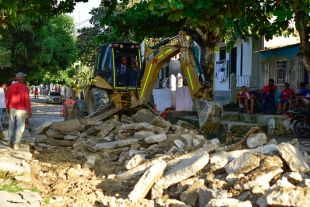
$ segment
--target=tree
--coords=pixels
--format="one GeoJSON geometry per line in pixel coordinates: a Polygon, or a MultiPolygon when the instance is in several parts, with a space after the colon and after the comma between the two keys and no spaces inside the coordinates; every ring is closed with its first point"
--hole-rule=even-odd
{"type": "MultiPolygon", "coordinates": [[[[51,0],[45,0],[41,1],[35,0],[2,0],[0,3],[0,27],[5,27],[9,25],[13,25],[17,22],[25,16],[23,15],[28,15],[33,17],[42,19],[43,18],[50,18],[58,15],[64,13],[70,13],[74,8],[76,2],[80,2],[80,0],[63,0],[59,1],[51,0]]],[[[84,0],[85,3],[88,0],[84,0]]]]}
{"type": "Polygon", "coordinates": [[[10,60],[11,65],[4,69],[6,75],[1,77],[7,79],[11,77],[16,72],[21,70],[27,73],[29,77],[33,76],[38,78],[38,74],[42,74],[47,71],[53,74],[60,70],[64,70],[71,66],[75,62],[77,55],[75,44],[74,29],[74,24],[71,17],[65,15],[61,15],[57,17],[54,17],[47,21],[42,21],[32,17],[24,16],[24,18],[17,21],[14,26],[9,25],[6,29],[2,30],[2,38],[0,41],[0,45],[10,51],[11,51],[10,60]]]}
{"type": "Polygon", "coordinates": [[[252,36],[264,35],[267,40],[272,39],[273,36],[279,36],[283,35],[296,34],[296,29],[300,39],[301,50],[300,53],[300,58],[308,72],[310,76],[310,44],[309,40],[310,36],[310,0],[279,0],[275,1],[269,0],[264,1],[257,2],[253,1],[246,1],[240,8],[246,10],[245,14],[247,14],[243,17],[243,21],[235,22],[236,33],[242,37],[251,35],[252,36]]]}

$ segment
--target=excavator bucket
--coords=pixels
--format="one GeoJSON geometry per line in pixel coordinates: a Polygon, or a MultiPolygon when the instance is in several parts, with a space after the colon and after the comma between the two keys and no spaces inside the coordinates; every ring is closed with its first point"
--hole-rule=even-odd
{"type": "Polygon", "coordinates": [[[193,99],[194,103],[197,113],[198,113],[199,121],[200,128],[204,130],[205,131],[212,133],[217,131],[219,127],[220,122],[223,115],[223,108],[221,104],[217,102],[213,101],[203,100],[193,99]]]}

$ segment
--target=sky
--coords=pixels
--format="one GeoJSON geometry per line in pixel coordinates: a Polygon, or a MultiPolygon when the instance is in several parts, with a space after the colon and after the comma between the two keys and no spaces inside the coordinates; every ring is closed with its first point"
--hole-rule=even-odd
{"type": "Polygon", "coordinates": [[[89,13],[92,9],[98,7],[100,4],[101,0],[88,0],[88,2],[86,3],[81,2],[77,3],[73,12],[68,15],[72,16],[74,19],[74,21],[77,29],[84,27],[90,26],[90,24],[88,20],[92,17],[91,16],[89,13]]]}

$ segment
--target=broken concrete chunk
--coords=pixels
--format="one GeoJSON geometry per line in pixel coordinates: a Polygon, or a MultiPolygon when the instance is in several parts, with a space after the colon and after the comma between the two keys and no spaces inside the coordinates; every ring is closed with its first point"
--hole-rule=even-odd
{"type": "Polygon", "coordinates": [[[147,109],[143,109],[139,110],[136,114],[132,116],[132,119],[136,122],[140,123],[141,122],[145,122],[149,123],[154,119],[156,115],[149,110],[147,109]]]}
{"type": "Polygon", "coordinates": [[[48,129],[53,122],[51,121],[47,121],[42,124],[42,125],[35,129],[36,134],[41,135],[45,134],[48,129]]]}
{"type": "Polygon", "coordinates": [[[268,189],[270,186],[270,181],[277,175],[283,172],[283,170],[281,169],[277,169],[275,170],[274,170],[266,172],[260,172],[262,171],[254,172],[249,176],[249,180],[247,181],[242,181],[245,183],[241,184],[241,189],[245,189],[246,190],[259,186],[265,189],[268,189]]]}
{"type": "Polygon", "coordinates": [[[152,125],[156,126],[169,130],[171,126],[171,123],[170,122],[165,120],[161,117],[160,116],[156,116],[151,122],[152,125]]]}
{"type": "Polygon", "coordinates": [[[194,147],[200,145],[201,143],[198,139],[194,138],[196,139],[193,139],[192,144],[194,147]]]}
{"type": "Polygon", "coordinates": [[[90,156],[86,156],[86,162],[84,164],[85,167],[92,168],[95,166],[96,158],[96,156],[92,155],[88,155],[90,156]]]}
{"type": "Polygon", "coordinates": [[[112,119],[107,121],[101,125],[97,126],[96,129],[100,131],[97,135],[97,136],[104,137],[108,136],[112,131],[114,129],[117,127],[121,126],[121,122],[117,121],[119,120],[112,119]]]}
{"type": "Polygon", "coordinates": [[[267,195],[266,200],[268,205],[283,206],[292,206],[305,207],[309,206],[310,196],[310,188],[304,187],[279,187],[274,189],[267,195]]]}
{"type": "Polygon", "coordinates": [[[175,146],[179,149],[184,149],[185,145],[181,140],[177,139],[175,139],[174,142],[175,146]]]}
{"type": "Polygon", "coordinates": [[[165,134],[156,134],[158,135],[153,135],[145,138],[144,141],[149,144],[157,143],[165,141],[167,139],[167,135],[165,134]]]}
{"type": "Polygon", "coordinates": [[[190,206],[185,204],[184,202],[174,199],[169,199],[165,202],[166,206],[173,207],[190,207],[190,206]]]}
{"type": "Polygon", "coordinates": [[[164,155],[166,156],[161,156],[154,158],[151,160],[147,161],[140,165],[127,171],[122,173],[118,175],[117,174],[117,178],[121,179],[122,180],[128,180],[134,178],[143,174],[147,168],[154,164],[155,163],[159,161],[161,161],[170,157],[168,156],[164,155]]]}
{"type": "Polygon", "coordinates": [[[64,137],[65,135],[57,131],[52,129],[48,129],[46,133],[47,136],[52,138],[59,139],[64,139],[64,137]]]}
{"type": "Polygon", "coordinates": [[[269,145],[260,146],[254,149],[252,149],[249,151],[265,154],[274,154],[274,153],[279,151],[279,149],[278,145],[274,144],[267,144],[269,145]]]}
{"type": "Polygon", "coordinates": [[[217,199],[213,199],[204,207],[230,207],[228,206],[237,207],[252,207],[252,205],[250,201],[244,201],[242,202],[234,198],[215,198],[217,199]]]}
{"type": "Polygon", "coordinates": [[[66,140],[76,140],[80,137],[79,136],[73,135],[67,134],[69,135],[65,135],[64,138],[66,140]]]}
{"type": "Polygon", "coordinates": [[[128,170],[133,168],[143,163],[145,160],[144,156],[140,154],[138,154],[134,155],[125,165],[125,168],[128,170]]]}
{"type": "Polygon", "coordinates": [[[161,161],[154,163],[148,170],[147,169],[141,178],[140,178],[138,182],[130,193],[128,197],[130,200],[136,202],[144,198],[148,193],[151,188],[155,182],[156,181],[162,176],[167,164],[166,163],[165,161],[161,161]]]}
{"type": "Polygon", "coordinates": [[[45,143],[49,140],[48,139],[46,135],[36,135],[35,138],[36,136],[35,141],[37,143],[45,143]]]}
{"type": "Polygon", "coordinates": [[[260,166],[260,162],[262,158],[262,156],[258,154],[252,153],[244,153],[244,154],[232,161],[225,167],[227,173],[241,174],[249,172],[255,169],[260,166]]]}
{"type": "Polygon", "coordinates": [[[199,205],[203,206],[208,203],[211,199],[220,198],[226,198],[231,197],[227,190],[209,189],[205,187],[204,187],[200,189],[199,194],[199,205]]]}
{"type": "Polygon", "coordinates": [[[200,189],[205,186],[203,181],[197,181],[192,185],[185,191],[182,193],[180,197],[183,202],[191,206],[195,206],[195,204],[199,197],[199,189],[200,189]]]}
{"type": "Polygon", "coordinates": [[[209,160],[209,154],[202,151],[197,151],[199,152],[193,153],[191,157],[180,159],[177,163],[173,165],[165,172],[163,177],[158,180],[155,184],[152,190],[152,198],[156,198],[160,196],[162,192],[163,189],[167,189],[170,186],[188,178],[194,175],[208,164],[209,160]]]}
{"type": "Polygon", "coordinates": [[[141,140],[143,140],[147,137],[154,135],[155,135],[155,133],[151,131],[141,131],[134,133],[134,138],[141,140]]]}
{"type": "Polygon", "coordinates": [[[252,134],[251,136],[247,138],[246,142],[248,147],[251,148],[255,148],[259,146],[261,146],[267,143],[268,138],[266,134],[264,133],[255,133],[257,134],[252,134]]]}
{"type": "Polygon", "coordinates": [[[66,134],[70,134],[70,133],[75,131],[79,131],[83,130],[83,127],[78,119],[71,119],[73,120],[69,120],[57,122],[52,123],[49,128],[60,132],[66,134]]]}
{"type": "Polygon", "coordinates": [[[180,140],[181,138],[186,144],[186,148],[192,147],[193,140],[195,137],[195,135],[193,134],[184,134],[180,136],[180,140]]]}
{"type": "Polygon", "coordinates": [[[306,159],[302,154],[298,148],[288,143],[282,143],[279,145],[279,149],[281,156],[286,162],[292,171],[297,172],[309,172],[310,170],[309,164],[308,164],[306,159]]]}
{"type": "Polygon", "coordinates": [[[275,155],[271,156],[267,156],[263,159],[261,163],[260,170],[267,172],[270,170],[281,168],[283,167],[283,162],[281,158],[275,155]]]}
{"type": "Polygon", "coordinates": [[[99,143],[95,145],[95,149],[98,150],[112,149],[122,147],[128,146],[139,142],[139,140],[137,139],[123,139],[125,140],[120,140],[116,141],[103,143],[99,143]]]}

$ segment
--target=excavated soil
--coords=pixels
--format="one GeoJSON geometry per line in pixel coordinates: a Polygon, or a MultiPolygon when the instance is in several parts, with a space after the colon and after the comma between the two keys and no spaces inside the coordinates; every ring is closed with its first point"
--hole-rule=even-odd
{"type": "Polygon", "coordinates": [[[40,152],[33,150],[33,160],[31,161],[32,177],[32,185],[40,191],[42,196],[48,205],[49,206],[57,207],[74,206],[126,206],[131,207],[138,206],[150,206],[150,202],[146,201],[141,203],[132,203],[126,199],[125,199],[133,188],[137,180],[131,180],[126,183],[122,183],[115,181],[112,179],[106,179],[104,175],[108,175],[122,167],[113,163],[106,159],[96,163],[94,170],[90,170],[86,168],[81,167],[84,160],[76,159],[71,152],[71,149],[58,147],[52,150],[45,150],[40,152]]]}

